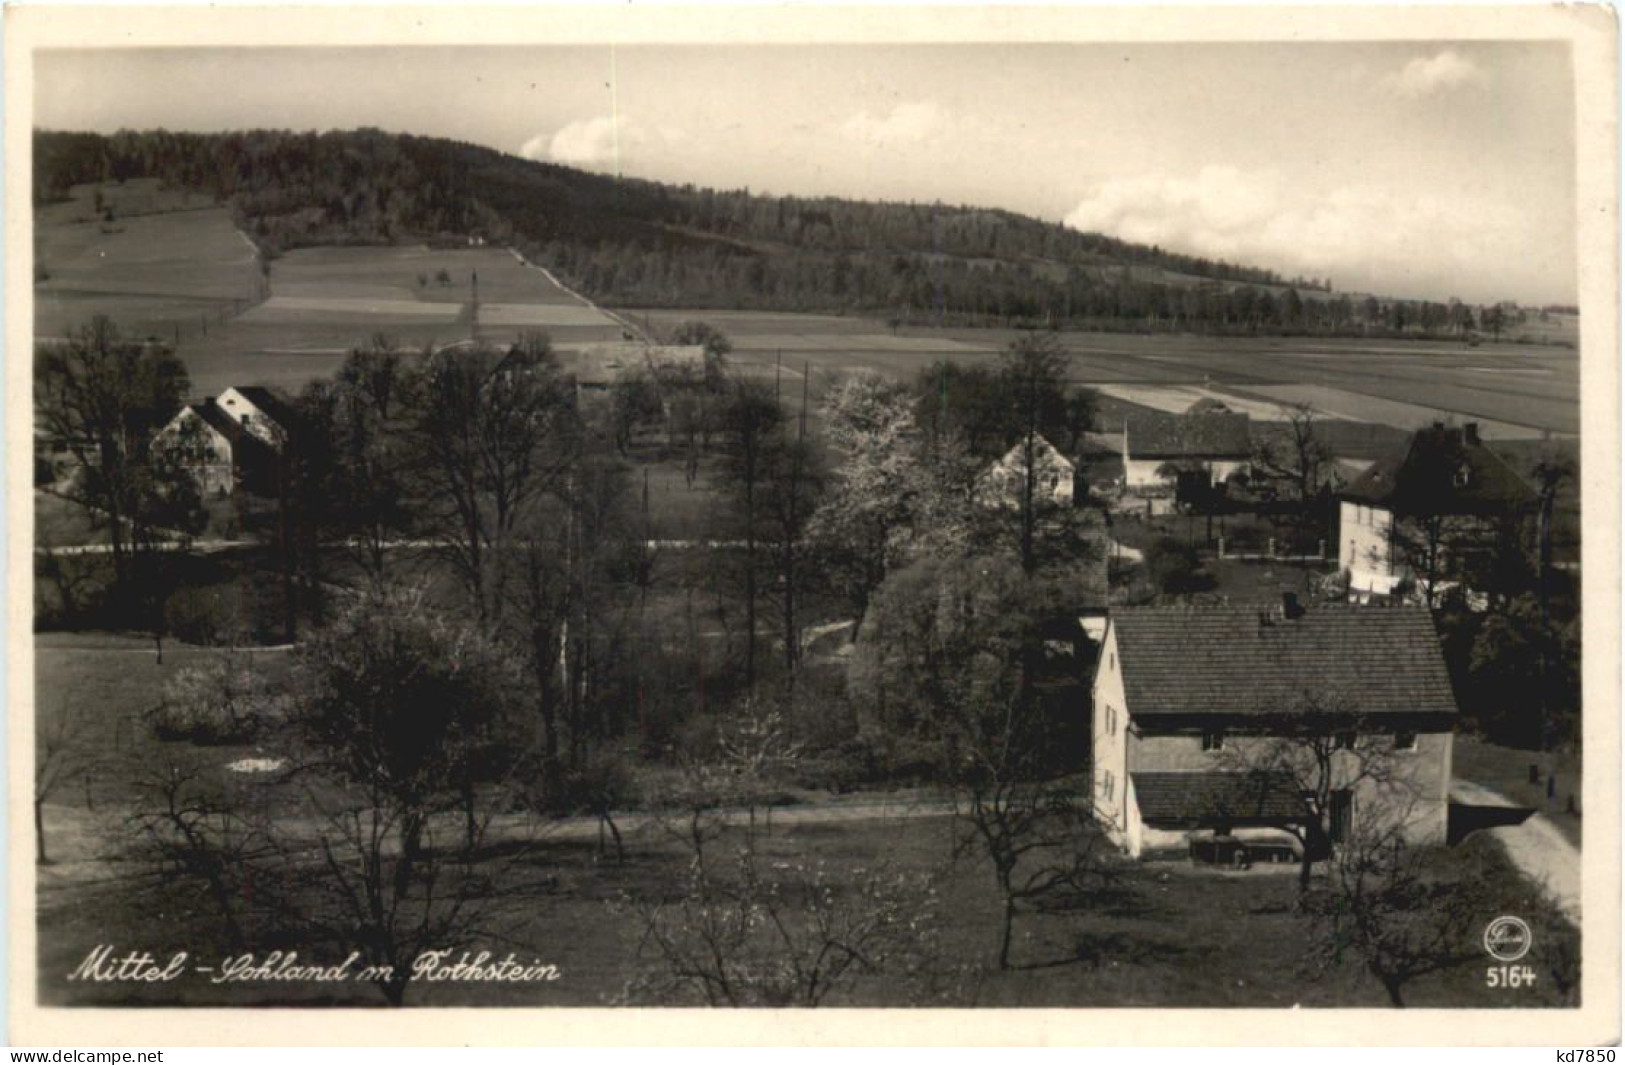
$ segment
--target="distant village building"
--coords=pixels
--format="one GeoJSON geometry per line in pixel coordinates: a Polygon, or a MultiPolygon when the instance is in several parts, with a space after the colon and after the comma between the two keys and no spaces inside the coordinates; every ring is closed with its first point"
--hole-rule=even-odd
{"type": "Polygon", "coordinates": [[[1125,420],[1122,436],[1122,455],[1126,488],[1144,494],[1171,494],[1180,477],[1194,477],[1206,488],[1248,469],[1252,452],[1249,417],[1244,413],[1204,410],[1175,415],[1153,412],[1130,414],[1125,420]],[[1169,474],[1170,469],[1178,472],[1173,478],[1169,474]]]}
{"type": "MultiPolygon", "coordinates": [[[[1033,441],[1031,467],[1035,502],[1071,506],[1075,498],[1075,465],[1042,435],[1036,435],[1033,441]]],[[[1019,507],[1025,491],[1029,465],[1026,444],[1021,440],[981,475],[977,487],[979,497],[985,505],[1019,507]]]]}
{"type": "Polygon", "coordinates": [[[295,416],[291,406],[270,390],[260,386],[229,387],[214,400],[215,405],[240,424],[244,431],[275,451],[279,451],[287,444],[289,427],[293,425],[295,416]]]}
{"type": "Polygon", "coordinates": [[[1319,748],[1331,752],[1329,847],[1380,818],[1414,843],[1445,841],[1456,705],[1430,611],[1417,607],[1369,608],[1342,604],[1304,609],[1289,599],[1275,610],[1231,606],[1120,608],[1112,613],[1094,676],[1092,759],[1097,816],[1112,839],[1133,857],[1187,853],[1195,841],[1255,839],[1276,847],[1320,835],[1303,789],[1306,776],[1283,768],[1297,763],[1263,756],[1308,735],[1331,739],[1319,748]],[[1356,750],[1386,754],[1385,773],[1361,774],[1356,750]]]}
{"type": "Polygon", "coordinates": [[[207,496],[227,495],[235,490],[237,482],[237,457],[247,435],[245,430],[212,402],[187,405],[160,430],[154,443],[154,448],[170,456],[194,478],[200,491],[207,496]]]}
{"type": "Polygon", "coordinates": [[[174,456],[192,475],[205,495],[227,495],[242,486],[261,493],[274,492],[277,464],[282,450],[290,445],[295,416],[292,405],[268,389],[257,386],[230,387],[212,400],[186,406],[158,432],[153,447],[174,456]]]}
{"type": "Polygon", "coordinates": [[[1433,520],[1451,523],[1442,545],[1441,570],[1456,575],[1470,550],[1491,540],[1495,522],[1528,513],[1535,500],[1534,493],[1505,460],[1482,442],[1476,422],[1453,428],[1437,422],[1414,435],[1404,458],[1377,461],[1339,494],[1339,568],[1348,575],[1349,598],[1361,602],[1394,595],[1404,582],[1417,578],[1404,544],[1415,543],[1426,534],[1417,525],[1433,520]]]}

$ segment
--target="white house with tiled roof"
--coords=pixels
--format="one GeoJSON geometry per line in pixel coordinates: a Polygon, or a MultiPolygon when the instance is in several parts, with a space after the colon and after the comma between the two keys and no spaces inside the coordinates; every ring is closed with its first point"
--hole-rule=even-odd
{"type": "Polygon", "coordinates": [[[1454,580],[1459,563],[1477,546],[1493,544],[1495,521],[1531,512],[1536,495],[1503,458],[1482,441],[1476,422],[1457,427],[1437,423],[1414,434],[1404,458],[1378,460],[1339,494],[1338,557],[1340,570],[1347,575],[1350,599],[1363,602],[1393,595],[1407,579],[1416,579],[1403,545],[1407,540],[1419,546],[1411,554],[1427,554],[1427,522],[1439,525],[1433,541],[1438,544],[1440,576],[1454,580]]]}
{"type": "Polygon", "coordinates": [[[1224,411],[1199,410],[1180,414],[1149,412],[1131,414],[1125,419],[1120,441],[1126,486],[1133,491],[1162,490],[1172,486],[1164,468],[1171,466],[1202,475],[1207,484],[1219,483],[1249,467],[1251,454],[1250,423],[1247,414],[1224,411]]]}
{"type": "Polygon", "coordinates": [[[1132,856],[1188,853],[1194,839],[1275,830],[1315,851],[1377,818],[1389,818],[1410,841],[1443,841],[1446,835],[1453,730],[1458,712],[1430,612],[1418,607],[1299,606],[1290,599],[1274,610],[1227,606],[1126,608],[1112,611],[1093,681],[1092,768],[1096,815],[1112,839],[1132,856]],[[1332,769],[1311,786],[1302,759],[1323,756],[1332,769]]]}

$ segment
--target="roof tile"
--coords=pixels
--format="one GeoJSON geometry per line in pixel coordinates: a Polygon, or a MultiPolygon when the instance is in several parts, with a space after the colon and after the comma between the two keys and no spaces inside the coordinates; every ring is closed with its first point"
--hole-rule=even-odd
{"type": "Polygon", "coordinates": [[[1251,606],[1123,608],[1111,616],[1130,715],[1450,713],[1458,710],[1432,618],[1426,607],[1314,605],[1293,619],[1251,606]]]}

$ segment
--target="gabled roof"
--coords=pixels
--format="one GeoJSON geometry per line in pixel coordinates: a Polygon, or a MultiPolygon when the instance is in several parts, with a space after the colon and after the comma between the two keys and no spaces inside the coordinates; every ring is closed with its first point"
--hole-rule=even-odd
{"type": "Polygon", "coordinates": [[[246,434],[244,428],[210,400],[202,403],[188,405],[186,409],[198,416],[203,422],[222,434],[233,445],[240,443],[246,434]]]}
{"type": "Polygon", "coordinates": [[[1157,412],[1133,413],[1125,419],[1126,448],[1129,459],[1245,459],[1251,452],[1248,414],[1226,412],[1200,412],[1175,415],[1157,412]]]}
{"type": "Polygon", "coordinates": [[[1157,772],[1135,771],[1130,773],[1141,818],[1148,822],[1176,822],[1184,824],[1208,824],[1224,821],[1291,821],[1304,819],[1307,809],[1291,776],[1281,772],[1157,772]]]}
{"type": "Polygon", "coordinates": [[[1414,434],[1403,459],[1381,459],[1341,493],[1347,499],[1383,506],[1409,515],[1458,514],[1495,514],[1533,503],[1534,492],[1501,456],[1478,439],[1475,426],[1453,427],[1437,423],[1414,434]]]}
{"type": "Polygon", "coordinates": [[[257,407],[285,430],[292,430],[298,417],[293,405],[265,386],[249,386],[235,386],[235,390],[257,407]]]}
{"type": "Polygon", "coordinates": [[[1370,607],[1316,604],[1292,617],[1255,607],[1219,606],[1122,608],[1111,615],[1129,714],[1133,716],[1178,715],[1354,716],[1391,713],[1454,714],[1457,708],[1431,613],[1421,606],[1370,607]]]}
{"type": "MultiPolygon", "coordinates": [[[[1071,474],[1075,465],[1041,433],[1034,436],[1034,468],[1041,471],[1052,470],[1071,474]]],[[[990,465],[984,476],[995,476],[1002,472],[1020,473],[1024,462],[1024,444],[1018,440],[999,460],[990,465]]]]}

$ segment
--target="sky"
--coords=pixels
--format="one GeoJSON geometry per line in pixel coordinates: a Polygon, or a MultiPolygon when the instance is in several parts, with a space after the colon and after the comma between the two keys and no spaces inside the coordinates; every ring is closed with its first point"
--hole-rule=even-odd
{"type": "Polygon", "coordinates": [[[163,127],[174,130],[375,128],[454,138],[541,160],[671,182],[784,194],[893,199],[1004,208],[1129,240],[1331,280],[1338,289],[1423,298],[1576,302],[1574,97],[1568,47],[1560,42],[1395,42],[1385,43],[568,46],[562,47],[73,50],[36,54],[36,126],[80,130],[163,127]]]}

